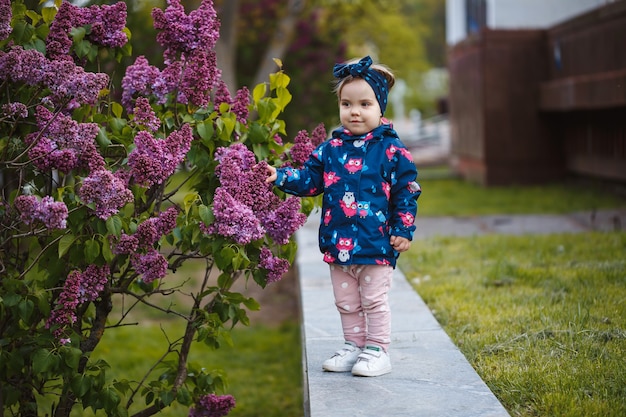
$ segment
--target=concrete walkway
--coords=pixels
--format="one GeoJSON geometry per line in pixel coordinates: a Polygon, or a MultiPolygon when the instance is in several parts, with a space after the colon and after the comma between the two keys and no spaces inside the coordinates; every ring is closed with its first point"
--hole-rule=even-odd
{"type": "MultiPolygon", "coordinates": [[[[393,369],[392,373],[376,378],[355,377],[348,373],[322,372],[321,363],[343,344],[339,316],[334,305],[327,264],[322,261],[317,245],[318,214],[313,214],[305,226],[297,234],[299,248],[297,262],[301,295],[302,311],[305,416],[310,417],[395,417],[399,416],[422,417],[496,417],[509,415],[504,408],[443,330],[430,311],[399,270],[395,273],[390,296],[392,315],[392,342],[390,353],[393,369]]],[[[592,230],[613,230],[626,224],[626,209],[592,213],[580,213],[564,216],[493,216],[473,218],[418,218],[416,239],[436,235],[448,235],[465,236],[486,233],[545,233],[578,232],[592,230]]]]}

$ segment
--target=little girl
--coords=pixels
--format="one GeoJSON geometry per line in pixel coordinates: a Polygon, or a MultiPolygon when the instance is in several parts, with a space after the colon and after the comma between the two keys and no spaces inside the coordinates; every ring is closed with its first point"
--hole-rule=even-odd
{"type": "Polygon", "coordinates": [[[414,221],[421,189],[416,181],[417,173],[412,157],[389,122],[383,117],[387,104],[388,93],[395,80],[390,70],[381,65],[372,65],[372,59],[368,56],[356,62],[335,65],[333,72],[336,79],[335,91],[338,97],[341,127],[332,132],[332,137],[316,148],[302,169],[270,167],[267,180],[285,192],[300,196],[312,196],[324,193],[319,238],[319,246],[325,260],[329,265],[336,306],[340,314],[345,342],[344,346],[322,364],[324,370],[334,372],[348,372],[360,376],[379,376],[392,371],[388,350],[390,344],[391,322],[388,294],[398,254],[409,249],[415,228],[414,221]]]}

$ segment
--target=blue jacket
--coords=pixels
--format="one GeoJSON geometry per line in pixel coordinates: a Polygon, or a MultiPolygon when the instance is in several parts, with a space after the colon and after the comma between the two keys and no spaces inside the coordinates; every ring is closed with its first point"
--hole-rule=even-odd
{"type": "Polygon", "coordinates": [[[391,125],[385,124],[362,136],[353,136],[341,128],[332,132],[331,138],[317,147],[301,169],[287,168],[277,169],[276,186],[287,193],[299,196],[313,196],[324,193],[319,234],[319,246],[325,262],[343,265],[360,264],[386,264],[395,267],[398,254],[390,244],[390,235],[400,236],[411,240],[415,229],[414,222],[417,211],[417,200],[422,190],[416,181],[417,171],[410,153],[402,143],[391,125]]]}

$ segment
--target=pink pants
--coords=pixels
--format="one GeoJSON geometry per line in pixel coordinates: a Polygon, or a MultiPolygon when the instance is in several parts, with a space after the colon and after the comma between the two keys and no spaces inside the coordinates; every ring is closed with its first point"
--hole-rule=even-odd
{"type": "Polygon", "coordinates": [[[339,311],[345,340],[355,343],[359,348],[369,344],[381,346],[386,352],[391,340],[391,314],[388,301],[388,292],[391,286],[393,271],[393,267],[386,265],[360,265],[342,266],[331,263],[330,272],[336,306],[339,311]]]}

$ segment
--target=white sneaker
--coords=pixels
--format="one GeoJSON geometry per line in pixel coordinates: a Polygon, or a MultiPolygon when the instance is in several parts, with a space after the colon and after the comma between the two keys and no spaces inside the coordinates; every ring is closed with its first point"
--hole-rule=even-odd
{"type": "Polygon", "coordinates": [[[354,344],[350,342],[346,342],[344,346],[340,350],[336,351],[332,357],[324,361],[322,368],[326,371],[335,372],[349,372],[353,367],[359,355],[363,351],[354,344]]]}
{"type": "Polygon", "coordinates": [[[356,362],[352,368],[352,374],[357,376],[374,377],[389,373],[392,369],[389,356],[381,347],[368,345],[358,357],[356,362]]]}

